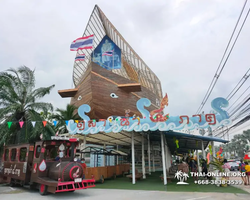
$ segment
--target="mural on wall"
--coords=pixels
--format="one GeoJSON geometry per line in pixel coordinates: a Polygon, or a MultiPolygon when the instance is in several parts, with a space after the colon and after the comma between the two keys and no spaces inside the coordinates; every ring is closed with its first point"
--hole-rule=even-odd
{"type": "Polygon", "coordinates": [[[120,69],[121,67],[121,51],[119,47],[106,35],[101,41],[97,47],[96,47],[91,55],[93,61],[102,67],[108,70],[116,69],[120,69]]]}
{"type": "Polygon", "coordinates": [[[135,115],[131,117],[128,115],[120,117],[116,117],[115,119],[111,116],[107,119],[92,120],[85,114],[91,111],[90,106],[86,104],[82,105],[78,108],[78,113],[82,120],[68,120],[67,128],[70,134],[94,134],[99,132],[103,132],[107,133],[112,132],[117,133],[121,131],[134,131],[138,132],[145,131],[157,131],[180,130],[184,129],[191,130],[202,128],[202,129],[210,127],[212,128],[216,128],[220,126],[227,126],[231,124],[228,114],[223,108],[227,108],[229,104],[226,99],[220,97],[215,99],[210,103],[213,109],[210,113],[202,115],[200,114],[189,116],[185,115],[177,116],[171,116],[168,114],[164,115],[162,112],[165,106],[168,106],[168,96],[166,95],[161,101],[161,105],[160,109],[149,112],[145,107],[149,107],[151,105],[151,101],[146,98],[142,98],[137,101],[137,108],[140,112],[143,117],[141,118],[135,115]]]}

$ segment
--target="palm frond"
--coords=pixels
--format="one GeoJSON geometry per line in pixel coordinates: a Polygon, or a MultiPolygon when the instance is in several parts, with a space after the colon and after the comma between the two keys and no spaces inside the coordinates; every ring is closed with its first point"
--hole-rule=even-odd
{"type": "Polygon", "coordinates": [[[32,98],[39,99],[43,97],[48,94],[50,94],[51,90],[56,86],[54,85],[52,85],[48,87],[41,87],[33,91],[31,95],[32,95],[32,98]]]}

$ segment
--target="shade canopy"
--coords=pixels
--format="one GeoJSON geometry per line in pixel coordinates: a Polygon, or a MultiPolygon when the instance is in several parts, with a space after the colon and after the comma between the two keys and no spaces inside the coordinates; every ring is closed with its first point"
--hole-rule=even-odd
{"type": "MultiPolygon", "coordinates": [[[[197,135],[194,135],[172,131],[163,132],[166,137],[167,142],[167,146],[168,146],[172,154],[177,153],[187,153],[191,150],[202,150],[202,140],[204,145],[204,150],[208,145],[210,141],[224,143],[230,142],[220,138],[197,135]],[[179,148],[178,149],[176,143],[178,139],[179,148]]],[[[104,133],[90,134],[86,135],[86,142],[90,144],[103,145],[117,145],[127,147],[131,147],[131,132],[122,131],[118,133],[104,133]]],[[[159,131],[152,131],[150,132],[145,132],[143,133],[138,132],[134,132],[134,139],[135,145],[141,145],[142,138],[142,134],[143,134],[145,138],[144,142],[147,143],[147,135],[149,134],[151,142],[158,142],[160,146],[161,136],[159,131]]],[[[84,135],[77,134],[72,136],[84,140],[84,135]]],[[[68,133],[67,136],[71,136],[68,133]]]]}
{"type": "Polygon", "coordinates": [[[204,150],[208,145],[210,141],[213,141],[222,143],[226,143],[229,142],[229,141],[221,139],[222,138],[211,137],[198,135],[194,135],[170,131],[168,132],[164,132],[165,135],[167,140],[167,144],[172,154],[177,153],[188,153],[190,149],[191,150],[202,150],[202,140],[203,142],[204,146],[204,150]],[[178,140],[178,142],[179,148],[177,148],[176,140],[178,140]]]}

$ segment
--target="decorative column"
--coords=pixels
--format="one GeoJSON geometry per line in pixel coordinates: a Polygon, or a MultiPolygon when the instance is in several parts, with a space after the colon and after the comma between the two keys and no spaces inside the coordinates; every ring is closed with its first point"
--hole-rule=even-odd
{"type": "Polygon", "coordinates": [[[149,175],[151,175],[151,158],[150,155],[151,157],[150,153],[151,155],[150,146],[150,138],[148,133],[148,163],[149,171],[149,175]]]}
{"type": "Polygon", "coordinates": [[[142,136],[141,140],[142,138],[142,165],[143,179],[146,179],[145,165],[145,161],[144,146],[144,135],[142,132],[141,138],[142,136]]]}
{"type": "Polygon", "coordinates": [[[135,184],[136,180],[135,182],[135,156],[134,141],[134,131],[132,131],[131,135],[132,133],[132,142],[131,146],[132,152],[131,151],[132,155],[131,154],[132,157],[132,184],[135,184]]]}
{"type": "Polygon", "coordinates": [[[164,143],[164,139],[163,132],[161,132],[161,145],[162,151],[161,149],[162,155],[162,159],[163,169],[163,173],[164,185],[167,185],[167,176],[166,171],[165,156],[165,152],[164,143]]]}

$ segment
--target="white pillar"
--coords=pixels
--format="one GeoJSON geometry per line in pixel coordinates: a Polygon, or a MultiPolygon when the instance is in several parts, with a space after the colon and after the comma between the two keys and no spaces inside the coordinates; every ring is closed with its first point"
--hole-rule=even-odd
{"type": "Polygon", "coordinates": [[[198,172],[201,172],[200,169],[199,154],[198,150],[197,149],[196,152],[197,162],[198,168],[198,172]]]}
{"type": "Polygon", "coordinates": [[[152,144],[152,160],[153,168],[153,172],[155,172],[155,161],[154,157],[155,157],[154,153],[154,149],[152,144]]]}
{"type": "MultiPolygon", "coordinates": [[[[103,155],[104,166],[106,166],[106,157],[107,156],[103,155]]],[[[103,148],[106,149],[106,144],[105,145],[104,143],[103,148]]]]}
{"type": "Polygon", "coordinates": [[[151,175],[151,160],[150,153],[151,155],[150,146],[150,138],[148,133],[148,163],[149,175],[151,175]]]}
{"type": "Polygon", "coordinates": [[[141,143],[142,141],[142,165],[143,179],[146,179],[145,162],[145,158],[144,149],[144,135],[143,132],[141,138],[142,136],[141,140],[142,139],[141,143]]]}
{"type": "Polygon", "coordinates": [[[164,144],[165,154],[165,160],[166,170],[167,172],[169,168],[168,163],[168,150],[165,134],[164,136],[164,142],[165,146],[164,144]]]}
{"type": "MultiPolygon", "coordinates": [[[[119,163],[119,156],[117,154],[117,166],[119,163]]],[[[117,152],[118,150],[118,144],[117,146],[117,152]]]]}
{"type": "Polygon", "coordinates": [[[163,171],[164,185],[168,184],[167,183],[167,176],[166,172],[165,157],[165,152],[164,143],[164,139],[163,132],[161,132],[161,145],[162,151],[161,149],[162,155],[162,161],[163,167],[163,171]]]}
{"type": "Polygon", "coordinates": [[[202,140],[201,143],[202,151],[203,159],[206,160],[206,156],[204,148],[204,142],[202,140]]]}
{"type": "MultiPolygon", "coordinates": [[[[85,152],[86,145],[86,133],[84,136],[83,147],[84,150],[82,151],[85,152]]],[[[85,154],[86,153],[84,153],[82,157],[85,158],[86,157],[85,154]]]]}
{"type": "Polygon", "coordinates": [[[212,156],[213,159],[211,160],[214,160],[215,154],[215,148],[214,141],[212,141],[212,150],[213,158],[212,156]]]}
{"type": "Polygon", "coordinates": [[[132,153],[131,157],[132,155],[132,184],[135,184],[135,156],[134,141],[134,133],[132,130],[132,144],[131,145],[132,153]]]}

